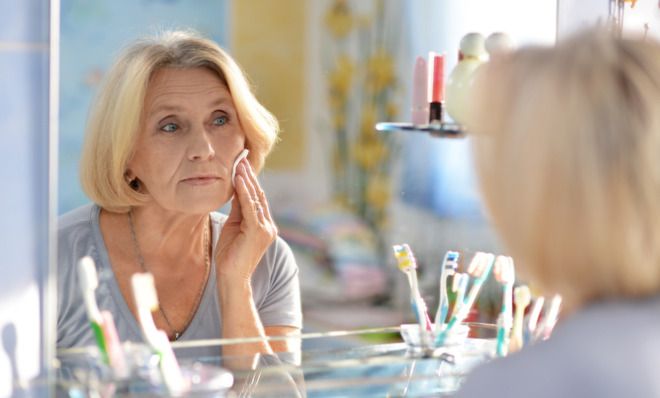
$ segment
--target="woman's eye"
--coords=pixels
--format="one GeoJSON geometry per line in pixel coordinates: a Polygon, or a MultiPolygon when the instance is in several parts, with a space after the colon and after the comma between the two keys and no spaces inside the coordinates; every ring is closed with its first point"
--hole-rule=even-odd
{"type": "Polygon", "coordinates": [[[221,126],[227,124],[229,120],[227,116],[220,116],[216,118],[213,120],[214,125],[221,126]]]}
{"type": "Polygon", "coordinates": [[[160,130],[165,132],[172,133],[177,131],[179,126],[174,123],[168,123],[162,126],[161,126],[160,130]]]}

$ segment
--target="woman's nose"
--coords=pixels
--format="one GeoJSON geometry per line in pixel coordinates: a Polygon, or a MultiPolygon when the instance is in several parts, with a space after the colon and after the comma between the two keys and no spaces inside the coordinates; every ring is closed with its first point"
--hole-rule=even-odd
{"type": "Polygon", "coordinates": [[[212,159],[215,155],[215,151],[211,137],[211,133],[202,125],[191,132],[188,147],[188,158],[191,160],[205,160],[212,159]]]}

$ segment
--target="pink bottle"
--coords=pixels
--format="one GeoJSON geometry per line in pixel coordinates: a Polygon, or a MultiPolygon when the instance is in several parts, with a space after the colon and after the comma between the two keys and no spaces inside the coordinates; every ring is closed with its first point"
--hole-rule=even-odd
{"type": "Polygon", "coordinates": [[[423,125],[428,123],[429,119],[429,107],[427,89],[427,63],[424,57],[417,57],[416,60],[413,73],[412,98],[412,107],[411,111],[412,115],[412,123],[416,125],[423,125]]]}

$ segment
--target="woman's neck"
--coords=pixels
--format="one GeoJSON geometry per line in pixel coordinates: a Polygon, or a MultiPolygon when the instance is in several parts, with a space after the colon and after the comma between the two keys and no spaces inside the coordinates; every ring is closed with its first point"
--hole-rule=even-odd
{"type": "MultiPolygon", "coordinates": [[[[131,228],[130,222],[134,223],[132,227],[135,235],[137,248],[144,258],[159,259],[158,264],[184,264],[188,261],[181,261],[188,259],[200,260],[204,258],[203,253],[209,248],[204,246],[210,239],[209,223],[208,214],[188,214],[164,211],[153,206],[142,206],[131,209],[130,218],[127,216],[129,228],[131,228]]],[[[156,266],[156,262],[152,262],[152,266],[156,266]]]]}

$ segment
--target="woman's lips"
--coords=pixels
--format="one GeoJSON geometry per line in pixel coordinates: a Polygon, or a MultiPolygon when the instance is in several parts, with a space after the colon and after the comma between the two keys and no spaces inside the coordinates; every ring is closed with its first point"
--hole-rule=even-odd
{"type": "Polygon", "coordinates": [[[193,177],[182,180],[182,182],[191,185],[209,185],[214,183],[220,180],[220,178],[219,177],[211,176],[200,176],[198,177],[193,177]]]}

